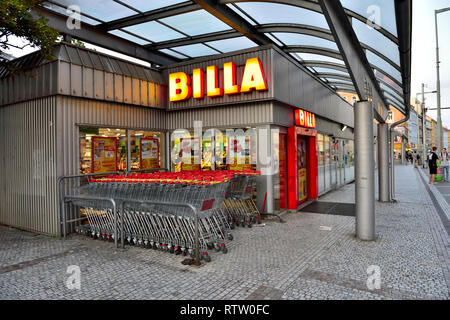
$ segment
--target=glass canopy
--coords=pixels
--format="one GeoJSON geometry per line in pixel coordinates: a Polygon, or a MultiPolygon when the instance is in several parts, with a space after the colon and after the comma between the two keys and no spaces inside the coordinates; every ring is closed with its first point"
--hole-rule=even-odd
{"type": "MultiPolygon", "coordinates": [[[[40,5],[66,17],[72,13],[66,7],[75,5],[79,7],[82,21],[87,24],[106,31],[110,34],[130,41],[135,44],[179,60],[184,60],[196,57],[219,54],[253,47],[259,45],[237,29],[228,19],[204,10],[198,1],[184,0],[50,0],[40,5]]],[[[232,14],[241,21],[235,25],[246,24],[256,32],[270,41],[306,67],[333,90],[343,90],[356,93],[349,74],[326,19],[317,1],[309,0],[261,0],[215,0],[214,3],[229,15],[232,14]]],[[[340,0],[362,48],[386,99],[392,100],[404,110],[402,83],[394,0],[340,0]]]]}

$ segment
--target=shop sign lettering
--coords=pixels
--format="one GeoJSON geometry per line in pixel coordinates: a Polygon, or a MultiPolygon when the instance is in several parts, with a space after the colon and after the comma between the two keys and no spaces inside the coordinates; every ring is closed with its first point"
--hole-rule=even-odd
{"type": "Polygon", "coordinates": [[[315,115],[309,112],[305,111],[301,109],[296,109],[295,112],[295,125],[310,128],[315,128],[315,115]]]}
{"type": "MultiPolygon", "coordinates": [[[[206,68],[206,95],[209,97],[217,97],[225,95],[231,95],[241,93],[247,93],[254,90],[259,91],[264,91],[268,89],[262,66],[258,58],[248,58],[246,63],[241,83],[240,85],[236,83],[235,64],[231,62],[224,63],[223,70],[224,84],[222,89],[219,85],[219,72],[217,66],[213,65],[206,68]]],[[[191,82],[191,76],[183,72],[170,73],[169,78],[169,97],[171,102],[182,101],[188,99],[192,96],[195,99],[201,99],[205,97],[204,88],[205,72],[202,68],[193,69],[191,82]]]]}

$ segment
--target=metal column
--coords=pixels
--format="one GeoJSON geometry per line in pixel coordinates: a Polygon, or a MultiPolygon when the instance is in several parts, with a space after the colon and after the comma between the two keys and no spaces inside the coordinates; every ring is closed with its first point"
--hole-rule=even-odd
{"type": "Polygon", "coordinates": [[[405,143],[403,138],[402,136],[401,151],[401,164],[404,165],[405,163],[405,143]]]}
{"type": "Polygon", "coordinates": [[[257,176],[257,205],[261,212],[262,213],[274,213],[273,175],[272,148],[271,129],[271,125],[256,126],[257,134],[257,170],[261,170],[261,176],[257,176]]]}
{"type": "Polygon", "coordinates": [[[373,128],[373,110],[372,103],[368,101],[355,102],[354,109],[355,129],[354,133],[355,141],[355,189],[356,223],[356,235],[358,239],[371,241],[375,239],[375,212],[374,179],[373,128]]]}
{"type": "Polygon", "coordinates": [[[395,163],[394,154],[394,150],[395,136],[392,130],[390,130],[390,171],[391,189],[390,187],[391,195],[391,201],[395,201],[395,188],[394,169],[395,163]]]}
{"type": "Polygon", "coordinates": [[[377,140],[378,144],[378,179],[379,201],[384,202],[390,201],[389,182],[389,151],[388,128],[388,123],[379,123],[378,126],[378,136],[377,140]]]}

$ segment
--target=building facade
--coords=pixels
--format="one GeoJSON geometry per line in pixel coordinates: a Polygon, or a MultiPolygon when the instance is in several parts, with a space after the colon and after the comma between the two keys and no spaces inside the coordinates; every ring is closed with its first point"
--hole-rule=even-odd
{"type": "MultiPolygon", "coordinates": [[[[350,104],[289,55],[270,45],[195,59],[171,65],[161,69],[150,69],[93,51],[67,44],[60,44],[54,51],[55,61],[44,61],[37,52],[16,61],[26,67],[34,76],[0,73],[0,148],[7,151],[1,158],[0,223],[49,234],[60,234],[60,219],[58,207],[58,177],[78,174],[163,168],[170,170],[193,170],[254,169],[262,172],[257,184],[257,203],[259,211],[271,213],[289,209],[294,210],[303,203],[354,180],[353,108],[350,104]],[[242,146],[241,164],[232,148],[230,144],[242,146]],[[200,161],[186,164],[179,159],[191,157],[200,161]],[[192,153],[186,155],[182,146],[190,143],[192,153]]],[[[76,218],[78,213],[74,211],[69,219],[76,218]]]]}

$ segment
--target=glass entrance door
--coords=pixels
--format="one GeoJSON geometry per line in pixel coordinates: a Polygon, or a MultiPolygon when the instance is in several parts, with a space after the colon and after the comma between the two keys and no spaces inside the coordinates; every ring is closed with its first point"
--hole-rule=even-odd
{"type": "Polygon", "coordinates": [[[302,202],[306,201],[308,196],[307,193],[307,142],[306,137],[298,136],[297,147],[297,166],[298,188],[298,202],[302,202]]]}

